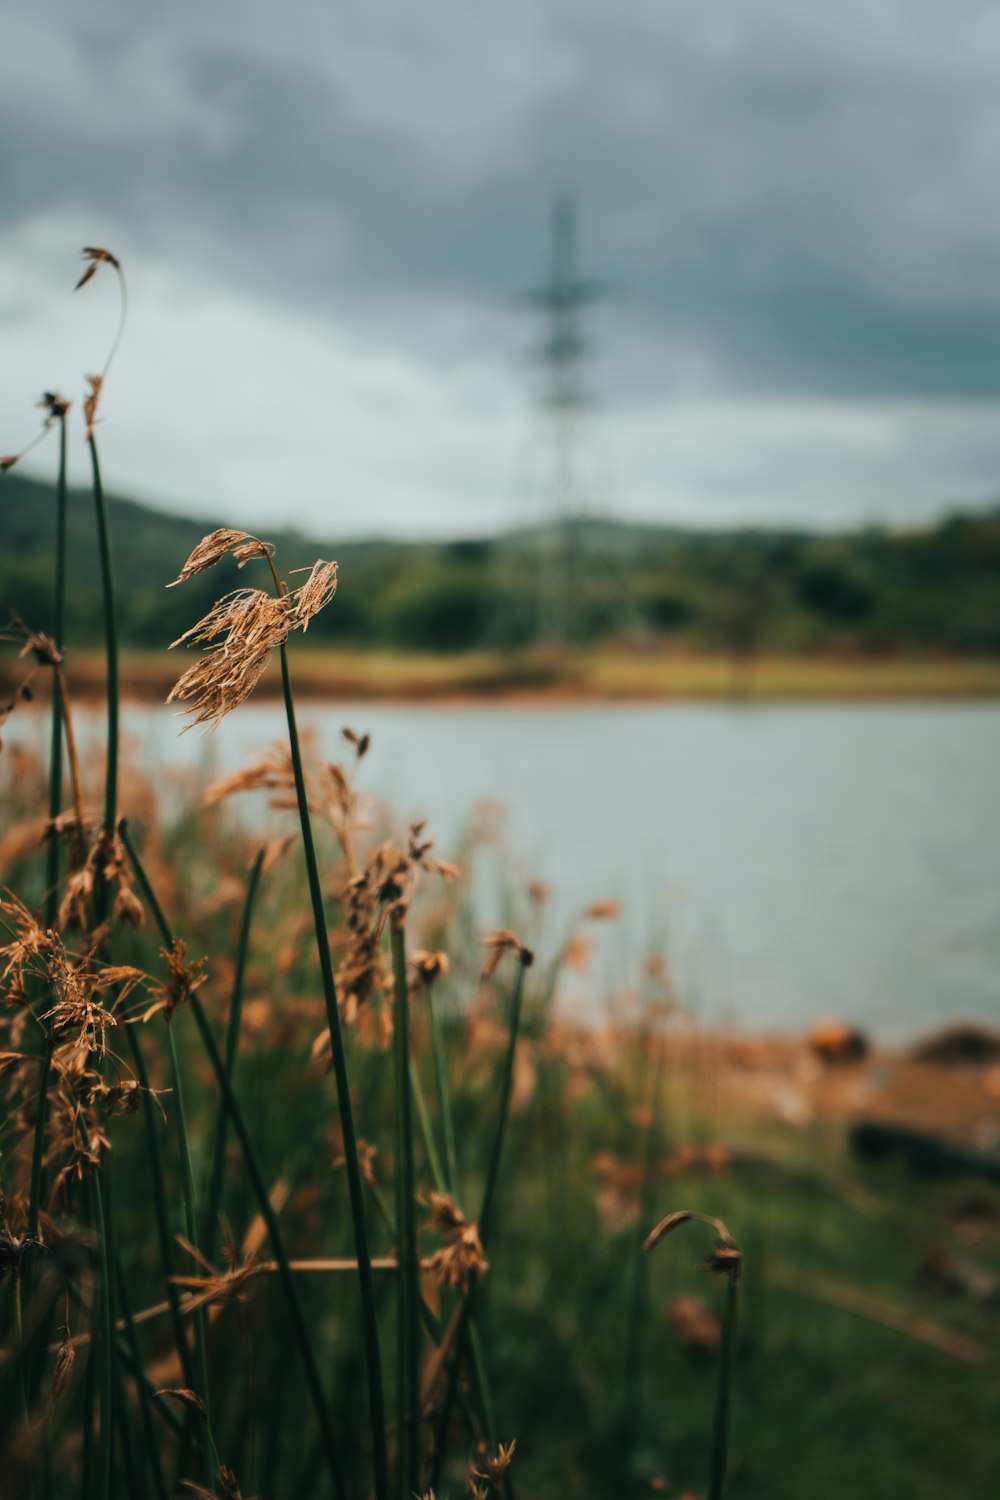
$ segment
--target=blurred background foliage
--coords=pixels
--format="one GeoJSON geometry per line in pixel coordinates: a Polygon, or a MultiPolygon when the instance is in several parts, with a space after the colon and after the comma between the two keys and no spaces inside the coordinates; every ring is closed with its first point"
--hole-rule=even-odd
{"type": "MultiPolygon", "coordinates": [[[[314,640],[440,652],[525,646],[552,636],[587,644],[610,640],[642,646],[665,642],[694,651],[768,650],[797,653],[928,653],[992,655],[1000,654],[1000,508],[982,516],[955,515],[930,528],[891,531],[875,527],[838,534],[788,530],[699,531],[585,519],[485,539],[407,542],[338,540],[333,522],[326,538],[270,532],[285,557],[336,557],[342,566],[336,609],[317,618],[309,633],[314,640]]],[[[224,591],[255,580],[228,564],[189,583],[184,598],[165,590],[182,558],[213,523],[161,512],[125,499],[111,499],[111,526],[119,576],[122,636],[131,647],[160,647],[177,636],[224,591]]],[[[50,599],[54,495],[51,487],[13,473],[4,478],[0,508],[0,603],[40,629],[39,602],[50,599]]],[[[88,497],[76,494],[71,501],[69,615],[75,641],[94,645],[100,638],[99,571],[88,497]]]]}

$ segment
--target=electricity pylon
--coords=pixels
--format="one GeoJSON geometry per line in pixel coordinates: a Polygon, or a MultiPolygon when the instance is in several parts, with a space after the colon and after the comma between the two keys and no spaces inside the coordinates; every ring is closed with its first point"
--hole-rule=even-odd
{"type": "Polygon", "coordinates": [[[559,195],[553,203],[551,229],[551,261],[545,280],[526,294],[526,302],[541,314],[544,329],[533,353],[541,375],[538,403],[546,455],[538,498],[542,525],[537,562],[537,631],[541,639],[567,641],[579,636],[586,590],[582,588],[584,520],[595,499],[581,464],[581,438],[585,415],[595,405],[584,374],[590,347],[583,325],[585,311],[604,298],[605,290],[600,282],[581,275],[578,266],[576,205],[569,195],[559,195]]]}

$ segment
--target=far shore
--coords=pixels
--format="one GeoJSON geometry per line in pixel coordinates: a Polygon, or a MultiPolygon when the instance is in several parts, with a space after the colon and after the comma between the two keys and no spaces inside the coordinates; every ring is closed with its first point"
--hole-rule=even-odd
{"type": "MultiPolygon", "coordinates": [[[[515,655],[478,651],[449,655],[306,645],[295,650],[292,661],[295,686],[299,697],[327,701],[381,700],[399,703],[568,705],[598,703],[731,702],[936,702],[1000,699],[1000,659],[896,656],[762,656],[751,663],[735,663],[728,656],[662,650],[631,650],[609,647],[577,652],[539,648],[515,655]]],[[[161,703],[190,659],[186,653],[126,652],[121,662],[122,694],[136,702],[161,703]]],[[[104,694],[104,662],[100,650],[74,651],[66,664],[72,696],[90,702],[104,694]]],[[[0,691],[11,696],[25,674],[24,664],[11,657],[0,663],[0,691]]],[[[265,674],[256,695],[277,698],[282,688],[276,667],[265,674]]],[[[45,689],[39,673],[32,686],[45,689]]]]}

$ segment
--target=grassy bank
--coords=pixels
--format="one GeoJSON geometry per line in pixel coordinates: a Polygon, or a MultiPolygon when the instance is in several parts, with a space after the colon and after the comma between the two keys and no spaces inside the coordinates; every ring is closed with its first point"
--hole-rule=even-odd
{"type": "MultiPolygon", "coordinates": [[[[748,666],[735,667],[725,655],[692,654],[658,650],[640,653],[608,647],[572,653],[540,648],[513,656],[482,651],[459,654],[410,653],[385,650],[323,647],[298,652],[296,681],[298,692],[313,699],[348,700],[574,703],[600,702],[725,701],[748,698],[760,702],[933,702],[991,700],[1000,697],[1000,660],[985,658],[854,658],[765,656],[748,666]]],[[[137,701],[162,702],[176,680],[179,659],[164,652],[130,652],[122,656],[122,692],[137,701]]],[[[99,652],[73,652],[67,671],[75,697],[92,701],[104,695],[104,664],[99,652]]],[[[281,693],[280,675],[275,667],[264,675],[257,691],[276,699],[281,693]]],[[[0,690],[11,691],[15,677],[9,658],[0,668],[0,690]]]]}

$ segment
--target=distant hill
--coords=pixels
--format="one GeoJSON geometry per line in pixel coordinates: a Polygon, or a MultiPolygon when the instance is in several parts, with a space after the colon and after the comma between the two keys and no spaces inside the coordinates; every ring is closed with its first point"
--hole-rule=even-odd
{"type": "MultiPolygon", "coordinates": [[[[551,630],[582,640],[625,636],[639,642],[667,637],[695,649],[921,651],[1000,655],[1000,510],[984,515],[957,515],[932,527],[898,532],[870,529],[825,536],[790,530],[700,531],[590,519],[569,523],[558,546],[552,527],[450,542],[333,541],[269,530],[285,569],[309,565],[317,556],[336,557],[342,567],[336,605],[317,618],[309,635],[361,643],[444,650],[532,643],[551,630]]],[[[218,522],[174,515],[113,495],[108,504],[125,647],[160,647],[186,629],[223,592],[253,578],[226,563],[177,590],[165,589],[196,541],[218,522]]],[[[0,615],[14,609],[37,628],[49,625],[55,489],[12,472],[0,479],[0,615]]],[[[90,492],[72,492],[69,505],[70,637],[81,644],[97,642],[101,629],[99,568],[90,492]]]]}

